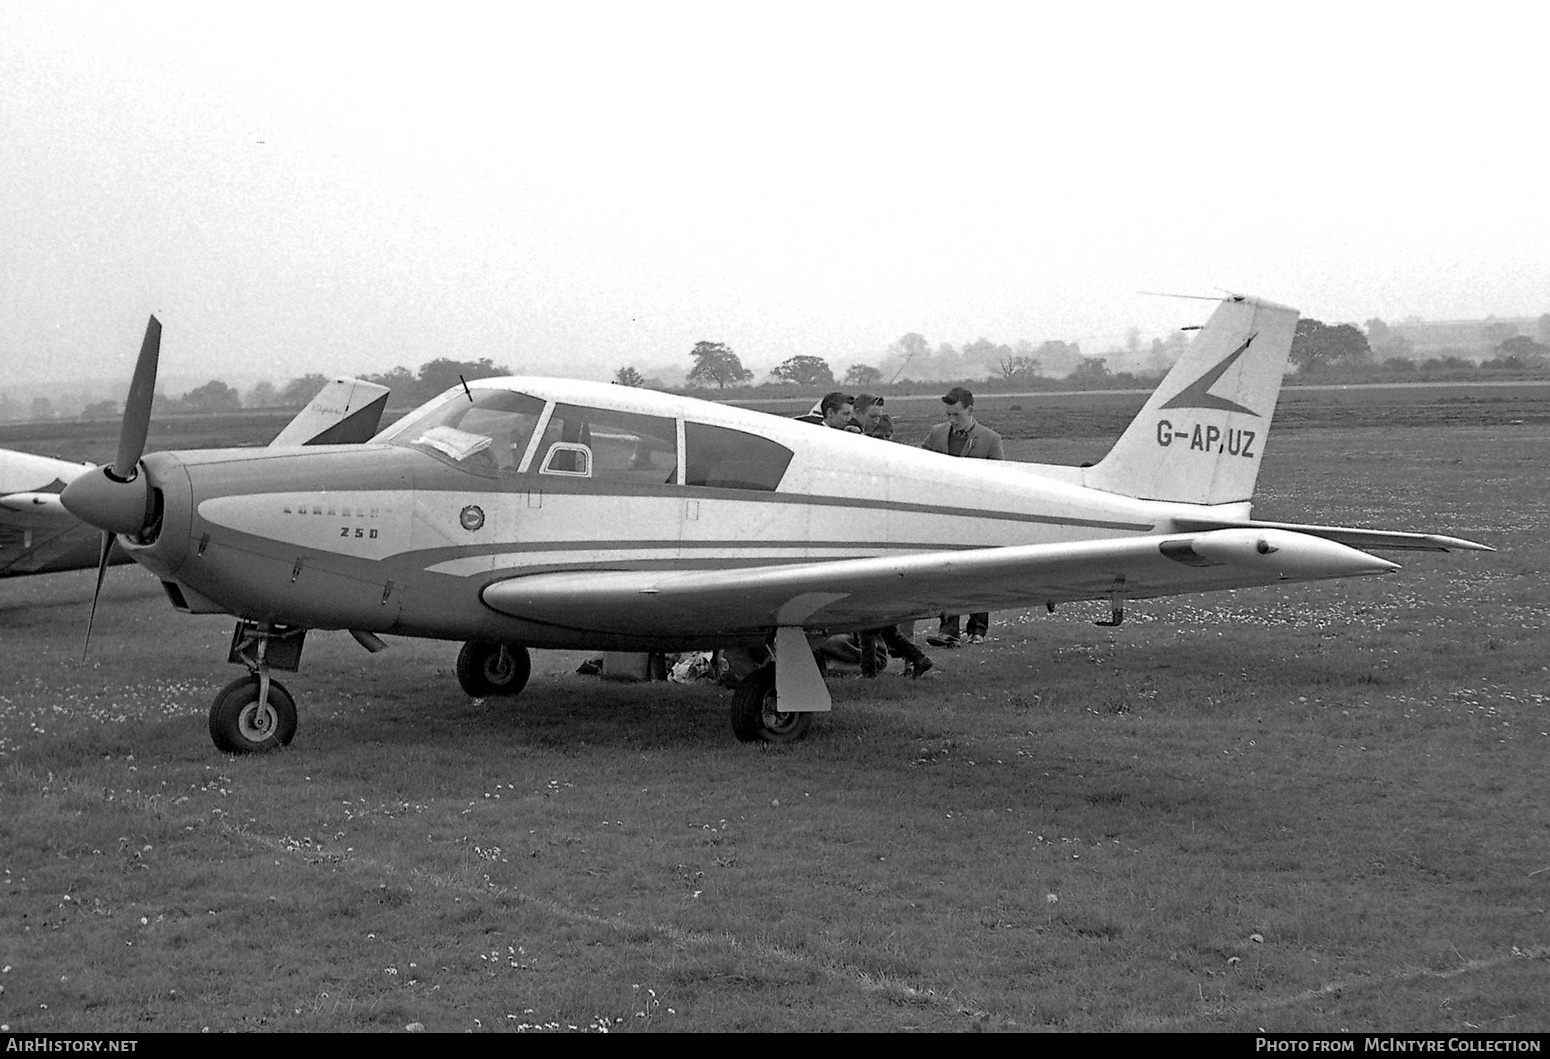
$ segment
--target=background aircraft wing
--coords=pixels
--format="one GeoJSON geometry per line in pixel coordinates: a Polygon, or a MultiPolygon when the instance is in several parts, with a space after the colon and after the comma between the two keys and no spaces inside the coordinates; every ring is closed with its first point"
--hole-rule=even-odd
{"type": "Polygon", "coordinates": [[[1227,529],[1079,542],[930,552],[901,556],[713,570],[658,570],[554,572],[515,577],[486,587],[482,599],[492,609],[523,620],[564,629],[706,640],[738,638],[780,626],[843,629],[869,628],[944,612],[1015,609],[1046,603],[1118,597],[1132,599],[1303,580],[1382,573],[1397,569],[1394,564],[1329,540],[1278,530],[1227,529]]]}

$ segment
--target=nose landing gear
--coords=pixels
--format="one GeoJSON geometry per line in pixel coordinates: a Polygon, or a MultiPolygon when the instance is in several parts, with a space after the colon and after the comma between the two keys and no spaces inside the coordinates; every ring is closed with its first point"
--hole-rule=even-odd
{"type": "Polygon", "coordinates": [[[294,700],[282,685],[266,678],[248,674],[227,684],[216,697],[210,711],[209,728],[212,741],[218,749],[228,753],[249,753],[273,750],[291,743],[297,727],[297,713],[294,700]]]}
{"type": "Polygon", "coordinates": [[[281,684],[270,677],[271,668],[294,672],[298,667],[306,630],[245,621],[237,624],[228,661],[247,666],[250,674],[230,682],[217,694],[209,714],[209,732],[216,748],[227,753],[267,752],[290,744],[298,727],[295,701],[281,684]]]}

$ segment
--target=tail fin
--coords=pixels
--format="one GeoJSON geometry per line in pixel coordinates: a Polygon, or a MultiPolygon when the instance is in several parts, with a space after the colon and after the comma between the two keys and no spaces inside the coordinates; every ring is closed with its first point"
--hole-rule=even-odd
{"type": "Polygon", "coordinates": [[[382,385],[346,378],[336,378],[325,385],[307,406],[270,443],[271,447],[363,443],[375,435],[390,391],[382,385]]]}
{"type": "Polygon", "coordinates": [[[1298,318],[1299,311],[1251,297],[1232,296],[1224,300],[1104,460],[1082,472],[1085,486],[1144,499],[1208,505],[1245,502],[1252,497],[1298,318]]]}

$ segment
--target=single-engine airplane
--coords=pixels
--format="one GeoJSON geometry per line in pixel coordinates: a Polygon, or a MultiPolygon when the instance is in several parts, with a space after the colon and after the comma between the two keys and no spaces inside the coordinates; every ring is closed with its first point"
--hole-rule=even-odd
{"type": "MultiPolygon", "coordinates": [[[[84,525],[62,506],[60,496],[64,488],[78,476],[94,469],[95,465],[0,448],[0,578],[89,568],[99,563],[99,532],[84,525]]],[[[271,447],[357,443],[366,441],[376,433],[389,391],[387,387],[355,379],[340,378],[329,381],[312,401],[271,441],[271,447]]],[[[133,561],[117,546],[110,552],[109,565],[133,561]]]]}
{"type": "Polygon", "coordinates": [[[250,670],[216,695],[208,723],[217,748],[236,753],[287,745],[296,730],[295,702],[270,672],[296,669],[307,629],[346,629],[369,650],[383,647],[377,633],[464,641],[456,675],[471,697],[517,695],[530,675],[529,647],[646,651],[745,645],[773,655],[739,684],[731,709],[732,730],[743,741],[794,742],[832,702],[806,637],[811,629],[865,630],[918,617],[1106,599],[1117,623],[1127,600],[1278,583],[1386,573],[1397,565],[1359,549],[1490,549],[1474,542],[1436,535],[1255,521],[1249,508],[1299,313],[1268,301],[1236,295],[1225,298],[1104,460],[1082,468],[962,459],[687,397],[581,381],[522,377],[478,380],[449,390],[358,446],[143,453],[161,329],[153,316],[138,362],[115,463],[72,480],[61,502],[161,579],[176,609],[239,618],[229,659],[250,670]]]}

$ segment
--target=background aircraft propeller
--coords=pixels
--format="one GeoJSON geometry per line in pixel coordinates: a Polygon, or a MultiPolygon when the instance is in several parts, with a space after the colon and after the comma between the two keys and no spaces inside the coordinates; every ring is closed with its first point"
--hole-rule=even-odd
{"type": "Polygon", "coordinates": [[[82,521],[103,530],[100,557],[83,652],[84,662],[106,569],[116,535],[139,535],[152,520],[152,490],[138,467],[148,434],[157,371],[162,326],[153,314],[149,320],[126,402],[115,461],[77,478],[67,486],[59,498],[64,507],[82,521]]]}

